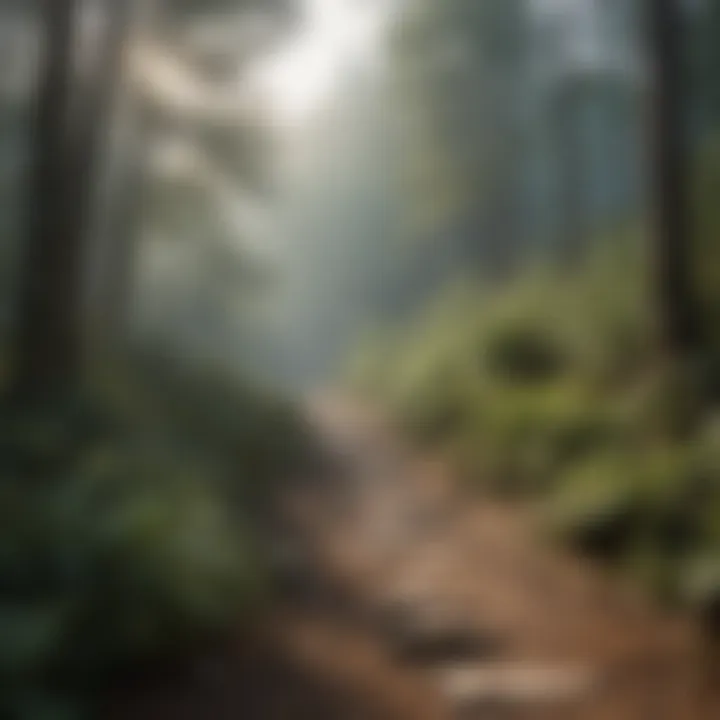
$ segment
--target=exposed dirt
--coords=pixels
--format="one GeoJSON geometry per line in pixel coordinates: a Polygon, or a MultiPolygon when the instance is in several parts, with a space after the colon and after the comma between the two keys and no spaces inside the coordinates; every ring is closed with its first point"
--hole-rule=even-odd
{"type": "Polygon", "coordinates": [[[286,596],[254,627],[229,640],[224,651],[194,660],[186,669],[169,674],[166,680],[148,680],[121,699],[109,715],[124,720],[219,720],[232,719],[383,720],[517,719],[588,720],[709,720],[720,717],[720,690],[710,684],[700,635],[689,618],[671,615],[586,563],[539,542],[530,513],[462,494],[444,465],[409,452],[382,421],[354,406],[325,400],[312,409],[332,462],[283,498],[284,531],[274,539],[276,559],[286,596]]]}

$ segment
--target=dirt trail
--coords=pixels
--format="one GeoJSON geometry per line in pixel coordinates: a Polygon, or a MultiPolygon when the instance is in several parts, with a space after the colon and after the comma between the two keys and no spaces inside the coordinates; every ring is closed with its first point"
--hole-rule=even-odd
{"type": "Polygon", "coordinates": [[[719,692],[710,688],[701,668],[702,651],[697,631],[687,618],[670,616],[585,563],[539,543],[529,515],[497,504],[464,497],[443,465],[410,453],[376,417],[346,404],[326,400],[312,409],[331,461],[324,470],[283,498],[286,529],[274,550],[287,596],[253,631],[240,633],[223,653],[195,662],[181,683],[176,680],[146,688],[120,715],[138,720],[222,720],[226,718],[336,720],[572,719],[583,720],[702,720],[720,718],[719,692]]]}

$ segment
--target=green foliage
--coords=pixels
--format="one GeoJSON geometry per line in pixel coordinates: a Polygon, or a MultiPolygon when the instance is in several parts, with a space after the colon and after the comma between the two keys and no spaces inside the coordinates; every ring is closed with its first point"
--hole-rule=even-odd
{"type": "Polygon", "coordinates": [[[567,471],[559,490],[548,504],[546,512],[546,521],[550,529],[559,536],[584,552],[614,560],[629,547],[632,534],[638,526],[642,510],[638,489],[629,478],[628,458],[611,452],[587,460],[567,471]]]}
{"type": "Polygon", "coordinates": [[[566,354],[560,343],[546,331],[532,323],[515,322],[499,328],[493,333],[484,349],[484,362],[489,372],[494,376],[515,383],[527,383],[549,381],[561,374],[567,361],[566,354]]]}
{"type": "Polygon", "coordinates": [[[650,315],[637,253],[623,237],[624,250],[610,245],[571,276],[551,269],[527,274],[492,294],[466,287],[449,291],[408,333],[375,350],[376,366],[367,351],[359,381],[371,393],[377,377],[380,397],[422,442],[432,442],[449,452],[468,479],[490,492],[523,497],[539,502],[548,533],[581,551],[625,567],[669,599],[692,597],[720,603],[720,573],[708,558],[720,559],[720,436],[716,425],[707,420],[704,376],[694,368],[668,367],[658,362],[652,346],[650,315]]]}
{"type": "Polygon", "coordinates": [[[0,702],[0,715],[40,718],[38,703],[54,718],[65,706],[70,714],[80,700],[87,703],[110,671],[158,656],[173,656],[242,620],[265,595],[267,583],[253,525],[256,499],[267,494],[252,485],[267,485],[281,472],[282,462],[275,455],[282,446],[284,463],[293,462],[302,434],[290,411],[274,399],[242,391],[233,383],[161,364],[163,378],[146,363],[145,374],[117,374],[87,398],[75,398],[35,409],[4,404],[0,413],[2,446],[0,480],[0,676],[7,691],[0,702]]]}
{"type": "Polygon", "coordinates": [[[261,494],[272,490],[271,482],[291,468],[310,445],[310,434],[299,413],[291,403],[269,391],[218,370],[204,369],[153,353],[136,356],[135,387],[127,387],[129,377],[115,374],[114,383],[105,382],[115,401],[121,403],[132,416],[147,417],[157,427],[166,428],[166,441],[173,446],[189,447],[205,461],[221,469],[233,492],[239,490],[242,501],[248,499],[247,493],[261,494]]]}

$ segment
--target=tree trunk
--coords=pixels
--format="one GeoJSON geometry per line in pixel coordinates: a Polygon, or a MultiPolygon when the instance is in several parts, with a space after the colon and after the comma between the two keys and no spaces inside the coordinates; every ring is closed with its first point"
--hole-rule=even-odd
{"type": "Polygon", "coordinates": [[[62,230],[67,203],[66,196],[69,185],[67,125],[71,107],[77,0],[45,0],[42,7],[44,27],[44,56],[39,83],[33,135],[35,159],[26,199],[28,222],[24,262],[20,277],[15,366],[15,382],[22,395],[35,391],[42,392],[45,385],[64,382],[69,363],[68,338],[68,318],[62,303],[62,284],[59,277],[64,253],[62,230]]]}
{"type": "MultiPolygon", "coordinates": [[[[112,136],[104,161],[101,199],[96,210],[93,227],[96,238],[86,299],[88,331],[94,348],[101,350],[101,359],[106,352],[117,353],[127,334],[132,286],[138,242],[142,231],[147,194],[149,188],[147,158],[151,120],[147,105],[147,98],[141,94],[131,76],[115,98],[114,121],[109,131],[112,136]]],[[[157,10],[156,0],[128,0],[130,5],[128,35],[134,41],[143,41],[153,25],[157,10]]]]}
{"type": "Polygon", "coordinates": [[[554,101],[553,125],[557,166],[558,188],[557,194],[559,227],[558,260],[564,267],[573,268],[583,256],[586,247],[588,230],[588,217],[586,199],[588,178],[585,172],[584,152],[582,132],[582,107],[580,86],[572,78],[565,81],[554,101]]]}
{"type": "Polygon", "coordinates": [[[72,391],[81,382],[83,371],[83,300],[88,242],[88,220],[94,197],[97,163],[108,119],[106,115],[116,88],[127,26],[127,0],[108,0],[103,40],[98,45],[98,56],[86,71],[83,84],[78,82],[75,65],[75,28],[78,21],[76,0],[45,0],[44,13],[46,24],[46,62],[40,92],[36,134],[37,169],[28,202],[36,219],[29,233],[26,259],[21,280],[16,367],[16,389],[24,398],[30,395],[42,397],[72,391]]]}
{"type": "Polygon", "coordinates": [[[124,141],[116,146],[106,192],[109,196],[103,207],[105,215],[99,228],[99,239],[101,243],[97,254],[88,301],[89,323],[93,341],[101,352],[116,352],[126,337],[128,328],[133,280],[138,242],[142,232],[147,193],[149,186],[145,164],[147,147],[146,129],[142,118],[136,115],[124,141]]]}
{"type": "Polygon", "coordinates": [[[655,298],[660,338],[664,350],[670,358],[682,361],[693,357],[701,342],[698,314],[692,279],[692,259],[690,249],[690,222],[685,141],[683,64],[681,50],[682,14],[678,0],[646,0],[650,53],[652,142],[651,146],[652,192],[651,202],[655,298]]]}

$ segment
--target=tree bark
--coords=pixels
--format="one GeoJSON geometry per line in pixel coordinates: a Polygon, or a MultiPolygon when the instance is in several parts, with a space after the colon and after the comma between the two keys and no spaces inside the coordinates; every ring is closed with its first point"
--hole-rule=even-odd
{"type": "Polygon", "coordinates": [[[586,199],[589,178],[586,173],[582,133],[582,92],[580,82],[571,78],[564,81],[556,96],[553,109],[553,123],[557,164],[558,190],[557,194],[559,226],[559,238],[557,253],[560,264],[569,268],[575,267],[584,254],[588,237],[588,216],[586,199]]]}
{"type": "Polygon", "coordinates": [[[33,132],[35,158],[26,198],[28,225],[21,271],[17,315],[17,333],[15,351],[15,389],[24,395],[30,392],[42,392],[45,385],[63,382],[68,369],[68,318],[63,306],[60,270],[65,252],[62,233],[69,184],[67,123],[72,99],[73,72],[77,0],[45,0],[42,7],[42,17],[44,24],[44,57],[41,65],[33,132]]]}
{"type": "Polygon", "coordinates": [[[655,298],[660,339],[663,349],[672,359],[683,360],[693,356],[701,343],[700,325],[692,278],[691,234],[688,189],[683,66],[681,42],[682,14],[678,0],[646,0],[651,82],[651,177],[652,246],[655,298]]]}
{"type": "Polygon", "coordinates": [[[108,120],[107,116],[117,84],[127,25],[128,0],[113,0],[107,4],[106,23],[96,59],[81,84],[76,72],[74,51],[78,8],[77,0],[45,0],[44,15],[46,26],[46,59],[40,91],[35,139],[36,143],[37,167],[28,201],[35,220],[28,234],[25,264],[21,278],[15,386],[20,395],[45,397],[72,391],[79,385],[83,375],[84,336],[83,297],[89,240],[89,216],[95,196],[97,165],[108,120]]]}
{"type": "MultiPolygon", "coordinates": [[[[126,338],[137,247],[143,224],[148,187],[147,154],[149,147],[149,118],[147,98],[139,91],[131,74],[114,98],[113,121],[108,128],[109,140],[103,159],[100,199],[95,208],[92,229],[94,238],[89,281],[86,288],[86,321],[92,350],[100,350],[101,360],[106,352],[117,353],[126,338]]],[[[126,32],[129,40],[142,42],[153,23],[157,4],[154,0],[126,0],[129,4],[126,32]]]]}
{"type": "Polygon", "coordinates": [[[88,299],[89,326],[93,341],[103,353],[107,351],[116,352],[126,338],[128,329],[136,254],[145,218],[147,192],[150,188],[145,165],[148,146],[142,113],[138,109],[133,118],[125,142],[116,146],[107,188],[108,202],[103,205],[104,215],[99,230],[99,246],[88,299]]]}

